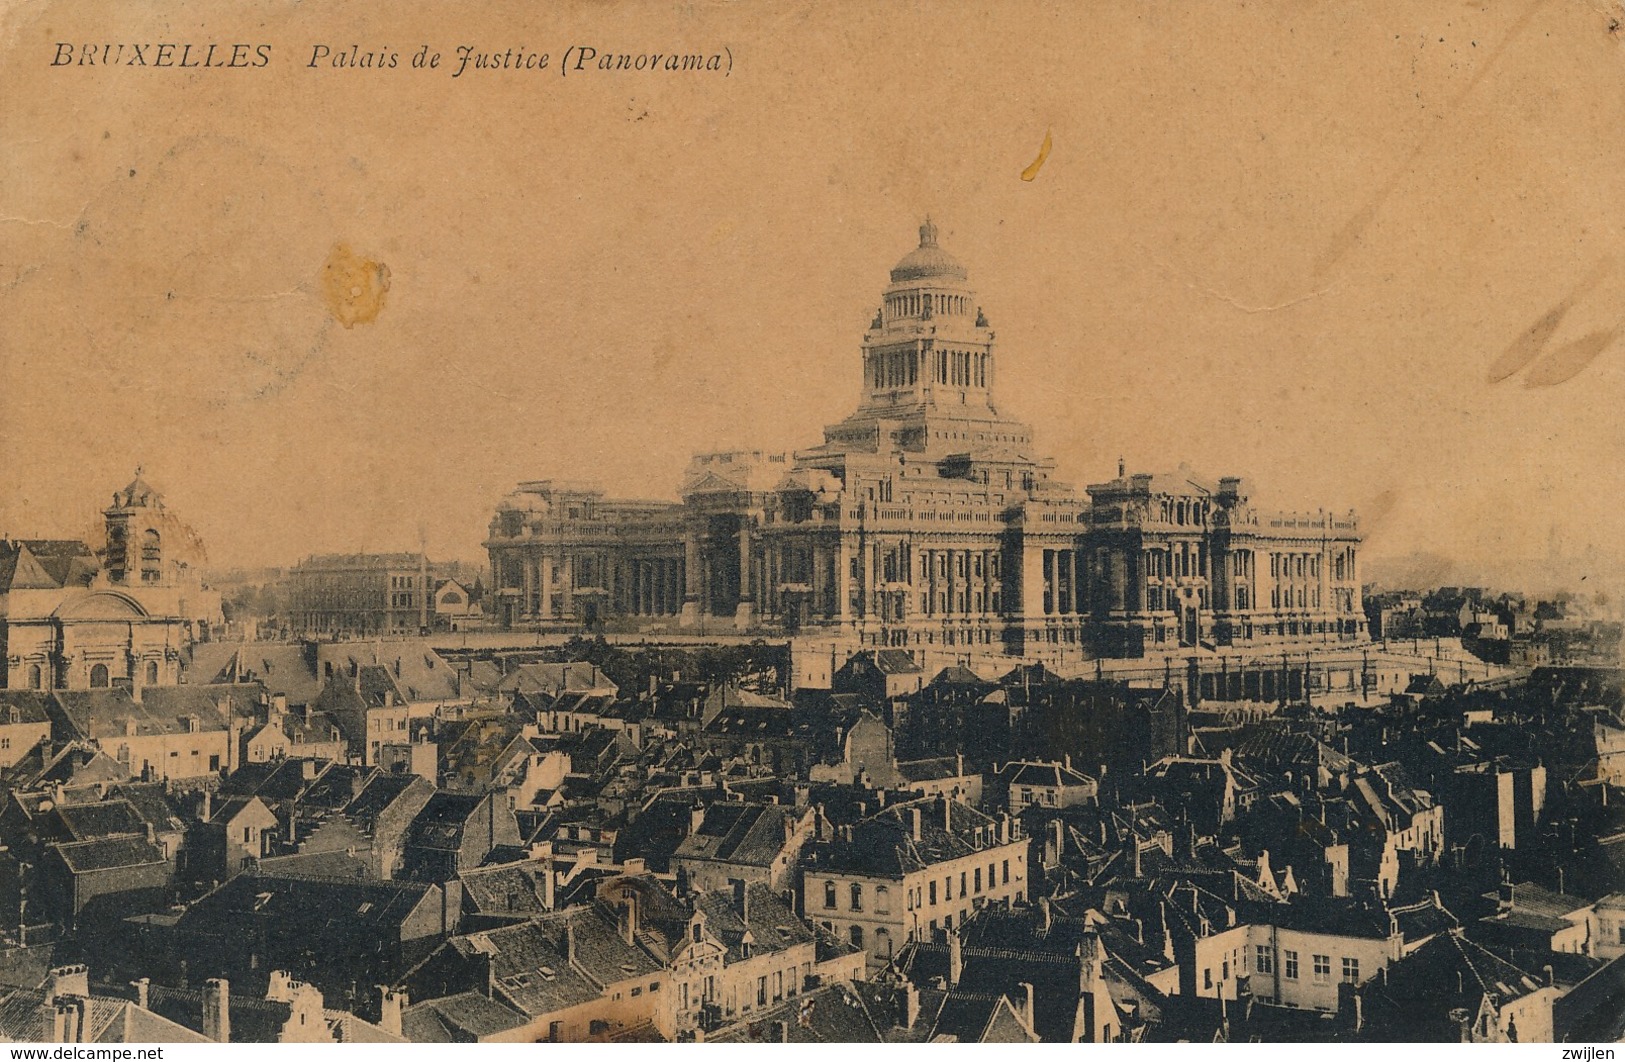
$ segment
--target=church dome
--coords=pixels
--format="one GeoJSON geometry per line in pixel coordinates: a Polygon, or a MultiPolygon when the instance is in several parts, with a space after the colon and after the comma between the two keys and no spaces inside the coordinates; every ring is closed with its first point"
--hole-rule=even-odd
{"type": "Polygon", "coordinates": [[[920,245],[900,261],[890,274],[893,284],[937,278],[965,281],[968,276],[967,271],[954,257],[938,246],[937,239],[938,229],[928,217],[920,229],[920,245]]]}

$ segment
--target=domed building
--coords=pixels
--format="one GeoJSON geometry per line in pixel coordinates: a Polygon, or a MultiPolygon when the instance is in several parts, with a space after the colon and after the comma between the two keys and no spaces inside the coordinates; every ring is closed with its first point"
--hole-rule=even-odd
{"type": "Polygon", "coordinates": [[[852,414],[825,429],[823,444],[797,453],[729,452],[695,456],[676,503],[613,501],[595,486],[525,482],[498,506],[488,538],[497,622],[510,630],[622,625],[831,634],[856,644],[996,654],[1136,657],[1183,648],[1363,641],[1365,634],[1357,565],[1358,528],[1353,516],[1257,514],[1242,479],[1208,481],[1189,473],[1119,475],[1082,492],[1053,478],[1054,462],[1035,453],[1032,429],[999,410],[997,338],[960,262],[940,245],[938,227],[927,218],[916,246],[896,264],[860,346],[860,399],[852,414]]]}
{"type": "Polygon", "coordinates": [[[220,595],[204,585],[200,575],[205,552],[196,534],[168,510],[161,496],[138,475],[103,512],[102,541],[95,546],[80,540],[0,539],[0,651],[4,659],[3,687],[15,689],[83,689],[171,685],[177,683],[182,652],[195,641],[208,638],[221,622],[220,595]]]}

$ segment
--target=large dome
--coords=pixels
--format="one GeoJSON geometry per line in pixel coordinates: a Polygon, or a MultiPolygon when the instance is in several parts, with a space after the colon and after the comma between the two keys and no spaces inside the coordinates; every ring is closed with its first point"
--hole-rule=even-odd
{"type": "Polygon", "coordinates": [[[964,267],[951,255],[938,246],[936,227],[928,217],[920,229],[920,246],[909,253],[890,272],[892,283],[900,283],[935,278],[946,278],[964,282],[969,277],[964,267]]]}

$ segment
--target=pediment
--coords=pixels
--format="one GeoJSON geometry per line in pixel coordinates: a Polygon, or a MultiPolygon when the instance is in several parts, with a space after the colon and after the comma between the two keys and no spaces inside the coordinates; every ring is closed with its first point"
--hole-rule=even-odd
{"type": "Polygon", "coordinates": [[[146,618],[149,614],[138,602],[126,595],[110,591],[98,591],[76,597],[63,603],[53,614],[56,618],[77,620],[146,618]]]}

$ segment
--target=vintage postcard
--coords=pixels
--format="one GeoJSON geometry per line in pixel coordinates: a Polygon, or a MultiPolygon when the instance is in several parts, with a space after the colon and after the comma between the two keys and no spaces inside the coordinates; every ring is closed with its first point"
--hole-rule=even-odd
{"type": "Polygon", "coordinates": [[[1625,9],[1615,0],[1312,3],[648,2],[355,5],[322,0],[152,4],[12,0],[0,7],[0,1040],[36,1043],[1556,1043],[1604,1053],[1625,1034],[1625,431],[1625,9]]]}

